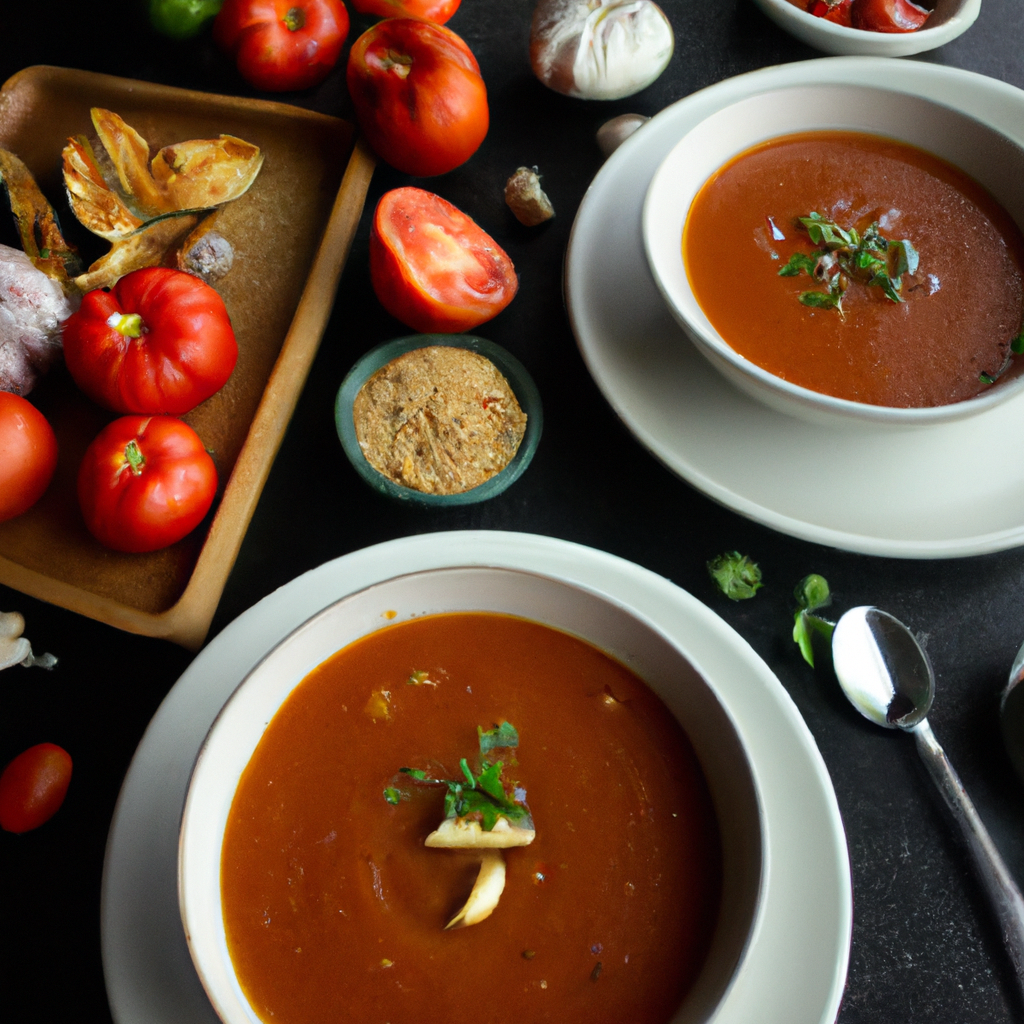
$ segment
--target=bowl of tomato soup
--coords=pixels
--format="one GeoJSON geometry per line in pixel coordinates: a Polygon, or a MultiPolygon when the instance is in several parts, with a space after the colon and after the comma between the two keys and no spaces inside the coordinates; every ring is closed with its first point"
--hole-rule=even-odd
{"type": "MultiPolygon", "coordinates": [[[[178,858],[181,916],[195,967],[214,1008],[225,1024],[314,1024],[345,1021],[478,1023],[507,1020],[510,1005],[522,1021],[688,1024],[710,1020],[741,966],[759,913],[762,882],[762,823],[756,779],[728,710],[686,655],[644,619],[607,597],[555,579],[513,570],[471,566],[418,573],[381,583],[328,607],[285,639],[243,681],[217,718],[197,759],[182,818],[178,858]],[[456,811],[494,788],[495,771],[516,829],[534,832],[530,842],[497,850],[424,845],[456,811]],[[499,861],[503,885],[495,904],[474,924],[457,919],[473,901],[485,867],[499,861]]],[[[478,835],[495,836],[504,828],[482,813],[478,835]]]]}
{"type": "Polygon", "coordinates": [[[648,264],[668,306],[700,351],[739,388],[781,411],[828,425],[923,426],[975,415],[1019,394],[1023,385],[1024,311],[1024,149],[980,121],[929,100],[885,89],[848,85],[810,85],[760,94],[724,108],[695,127],[671,151],[651,181],[642,217],[648,264]]]}

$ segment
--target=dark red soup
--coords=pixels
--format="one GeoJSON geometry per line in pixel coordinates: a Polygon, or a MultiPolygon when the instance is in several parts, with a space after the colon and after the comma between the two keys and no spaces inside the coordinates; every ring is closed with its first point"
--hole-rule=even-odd
{"type": "MultiPolygon", "coordinates": [[[[683,232],[683,259],[697,301],[722,338],[737,352],[780,378],[816,391],[859,402],[894,407],[930,407],[962,401],[983,392],[1007,370],[1011,344],[1021,332],[1024,303],[1024,239],[1014,222],[985,189],[958,169],[928,153],[902,143],[862,133],[833,131],[801,133],[777,138],[742,153],[713,176],[695,197],[683,232]],[[778,271],[796,254],[812,255],[821,250],[798,220],[813,214],[864,237],[874,224],[887,243],[909,241],[919,257],[918,265],[900,277],[900,302],[863,276],[845,274],[841,308],[814,308],[800,300],[806,292],[827,292],[827,283],[804,272],[780,277],[778,271]]],[[[838,266],[818,268],[825,275],[838,266]]]]}
{"type": "Polygon", "coordinates": [[[670,712],[636,675],[589,644],[544,626],[511,617],[480,613],[431,616],[387,627],[337,653],[304,680],[273,719],[242,777],[230,814],[222,855],[222,899],[229,949],[244,992],[261,1019],[286,1024],[476,1024],[522,1022],[657,1024],[669,1020],[703,964],[717,917],[721,891],[721,854],[718,829],[704,777],[687,738],[670,712]],[[479,764],[478,724],[485,730],[508,720],[519,733],[519,748],[502,751],[506,784],[523,788],[537,830],[530,846],[505,850],[508,881],[492,916],[467,928],[443,930],[472,888],[480,858],[471,852],[425,848],[424,839],[443,818],[443,794],[397,773],[402,766],[423,769],[432,777],[459,778],[461,757],[479,764]]]}

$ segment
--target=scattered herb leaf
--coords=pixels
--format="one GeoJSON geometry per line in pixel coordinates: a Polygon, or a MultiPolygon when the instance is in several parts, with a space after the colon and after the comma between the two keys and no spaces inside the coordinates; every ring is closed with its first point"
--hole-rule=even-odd
{"type": "Polygon", "coordinates": [[[871,224],[862,235],[854,228],[845,229],[813,211],[809,216],[798,218],[798,223],[807,231],[810,241],[819,248],[809,254],[796,252],[778,272],[780,276],[795,276],[806,273],[823,285],[823,289],[800,293],[799,301],[810,308],[835,309],[843,316],[842,297],[852,278],[871,287],[879,287],[890,300],[898,303],[904,301],[901,292],[903,275],[914,275],[919,265],[919,254],[909,240],[888,240],[880,233],[877,222],[871,224]]]}
{"type": "Polygon", "coordinates": [[[831,593],[827,581],[819,574],[810,574],[802,579],[795,588],[794,595],[798,605],[794,620],[793,639],[798,645],[802,655],[810,666],[814,667],[813,636],[816,632],[827,641],[831,639],[835,624],[813,613],[831,604],[831,593]]]}
{"type": "Polygon", "coordinates": [[[477,728],[481,756],[487,755],[493,748],[517,748],[519,741],[517,730],[511,724],[506,721],[486,731],[479,726],[477,728]]]}
{"type": "Polygon", "coordinates": [[[400,801],[402,797],[401,791],[394,787],[386,787],[383,792],[384,798],[386,802],[392,805],[397,805],[400,801]]]}
{"type": "Polygon", "coordinates": [[[745,555],[741,555],[738,551],[721,554],[707,563],[709,574],[724,595],[734,601],[752,598],[762,585],[762,575],[758,565],[745,555]]]}
{"type": "Polygon", "coordinates": [[[419,686],[429,681],[428,678],[428,672],[423,670],[417,670],[411,674],[407,681],[407,685],[419,686]]]}

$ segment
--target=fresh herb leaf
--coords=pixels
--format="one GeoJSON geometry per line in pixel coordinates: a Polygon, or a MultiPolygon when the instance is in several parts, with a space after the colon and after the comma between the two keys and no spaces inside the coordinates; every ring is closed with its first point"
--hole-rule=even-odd
{"type": "Polygon", "coordinates": [[[397,805],[403,797],[401,791],[394,787],[386,787],[383,792],[384,798],[386,802],[392,805],[397,805]]]}
{"type": "Polygon", "coordinates": [[[794,616],[793,639],[798,645],[804,659],[812,668],[814,665],[813,636],[817,634],[829,642],[835,625],[814,613],[831,603],[831,594],[827,581],[819,574],[810,574],[802,579],[793,593],[799,607],[794,616]]]}
{"type": "Polygon", "coordinates": [[[778,276],[796,276],[803,272],[809,275],[813,274],[817,260],[815,256],[799,252],[792,255],[786,265],[781,268],[778,272],[778,276]]]}
{"type": "Polygon", "coordinates": [[[840,307],[841,301],[841,297],[831,292],[811,291],[800,293],[799,300],[803,305],[814,308],[829,309],[836,309],[840,307]]]}
{"type": "Polygon", "coordinates": [[[741,555],[738,551],[720,554],[707,563],[709,574],[724,595],[734,601],[752,598],[762,585],[762,575],[758,565],[745,555],[741,555]]]}
{"type": "Polygon", "coordinates": [[[485,756],[492,750],[496,748],[517,748],[519,741],[517,730],[507,721],[485,731],[479,725],[477,729],[479,741],[480,756],[485,756]]]}

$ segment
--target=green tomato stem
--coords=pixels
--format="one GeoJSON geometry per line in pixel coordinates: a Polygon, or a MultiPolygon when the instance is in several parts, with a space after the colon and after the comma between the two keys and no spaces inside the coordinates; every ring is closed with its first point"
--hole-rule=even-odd
{"type": "Polygon", "coordinates": [[[146,460],[136,441],[133,439],[126,445],[124,453],[125,459],[128,464],[130,470],[134,476],[140,475],[146,460]]]}

